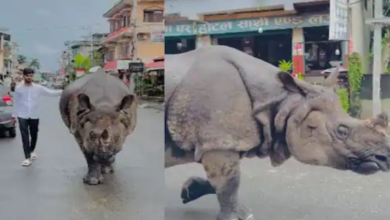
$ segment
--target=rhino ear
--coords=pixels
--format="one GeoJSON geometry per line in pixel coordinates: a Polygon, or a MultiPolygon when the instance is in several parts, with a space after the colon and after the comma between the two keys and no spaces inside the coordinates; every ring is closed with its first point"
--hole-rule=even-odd
{"type": "Polygon", "coordinates": [[[277,74],[279,79],[283,85],[285,89],[291,92],[305,94],[305,92],[301,86],[297,84],[296,80],[288,73],[286,72],[280,72],[277,74]]]}
{"type": "Polygon", "coordinates": [[[117,110],[119,111],[127,109],[132,105],[135,99],[134,95],[128,95],[126,96],[122,99],[120,104],[118,105],[117,110]]]}
{"type": "Polygon", "coordinates": [[[94,108],[90,101],[90,99],[86,94],[82,93],[79,93],[77,97],[80,108],[92,110],[94,110],[94,108]]]}

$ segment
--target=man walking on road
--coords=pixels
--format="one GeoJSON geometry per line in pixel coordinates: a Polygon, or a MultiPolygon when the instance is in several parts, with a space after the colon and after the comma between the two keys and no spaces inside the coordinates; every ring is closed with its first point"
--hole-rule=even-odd
{"type": "Polygon", "coordinates": [[[22,163],[22,166],[27,166],[31,165],[33,159],[37,159],[37,155],[35,152],[36,143],[37,143],[39,123],[39,99],[41,95],[54,96],[60,96],[62,92],[61,90],[57,91],[46,88],[41,85],[33,83],[34,70],[29,68],[23,69],[23,81],[15,88],[14,97],[14,107],[15,113],[18,118],[19,125],[25,157],[25,159],[22,163]],[[29,140],[31,135],[31,141],[29,140]]]}

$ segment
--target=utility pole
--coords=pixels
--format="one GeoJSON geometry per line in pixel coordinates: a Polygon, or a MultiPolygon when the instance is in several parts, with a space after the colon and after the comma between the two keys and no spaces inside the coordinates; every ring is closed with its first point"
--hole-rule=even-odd
{"type": "MultiPolygon", "coordinates": [[[[94,43],[93,34],[92,25],[90,25],[89,28],[90,41],[90,45],[91,53],[90,51],[91,61],[91,67],[95,66],[94,65],[94,43]]],[[[88,69],[87,71],[89,71],[88,69]]]]}
{"type": "MultiPolygon", "coordinates": [[[[138,57],[137,56],[137,10],[138,0],[133,0],[132,21],[132,41],[131,50],[132,62],[137,62],[138,57]]],[[[132,92],[133,91],[135,90],[134,74],[136,73],[128,73],[132,75],[130,75],[130,84],[129,86],[132,92]]]]}
{"type": "Polygon", "coordinates": [[[374,29],[373,56],[374,54],[373,63],[373,115],[377,115],[382,111],[381,104],[381,99],[380,95],[381,93],[380,89],[381,85],[380,84],[382,69],[382,27],[385,25],[390,25],[390,18],[383,16],[383,0],[375,0],[374,8],[374,12],[375,18],[366,20],[366,23],[374,26],[374,29]]]}

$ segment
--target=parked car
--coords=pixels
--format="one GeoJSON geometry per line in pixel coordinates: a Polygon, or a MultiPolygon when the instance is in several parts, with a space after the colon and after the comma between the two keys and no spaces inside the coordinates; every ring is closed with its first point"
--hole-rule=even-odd
{"type": "Polygon", "coordinates": [[[13,113],[13,100],[8,90],[4,85],[0,83],[0,135],[2,136],[6,134],[7,132],[9,137],[14,138],[16,137],[16,126],[17,120],[13,113]]]}

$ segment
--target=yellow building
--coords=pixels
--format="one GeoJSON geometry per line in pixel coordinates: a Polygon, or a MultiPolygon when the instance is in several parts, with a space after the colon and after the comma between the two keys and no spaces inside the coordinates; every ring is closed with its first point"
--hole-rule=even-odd
{"type": "MultiPolygon", "coordinates": [[[[105,61],[104,70],[116,72],[127,67],[132,53],[132,26],[132,0],[122,0],[105,13],[103,16],[108,19],[110,26],[110,34],[103,42],[105,61]]],[[[156,58],[164,55],[164,44],[163,39],[155,39],[153,33],[163,33],[164,29],[163,15],[164,13],[164,0],[138,0],[137,11],[136,29],[137,35],[136,43],[137,57],[141,59],[145,64],[152,62],[156,58]]]]}

